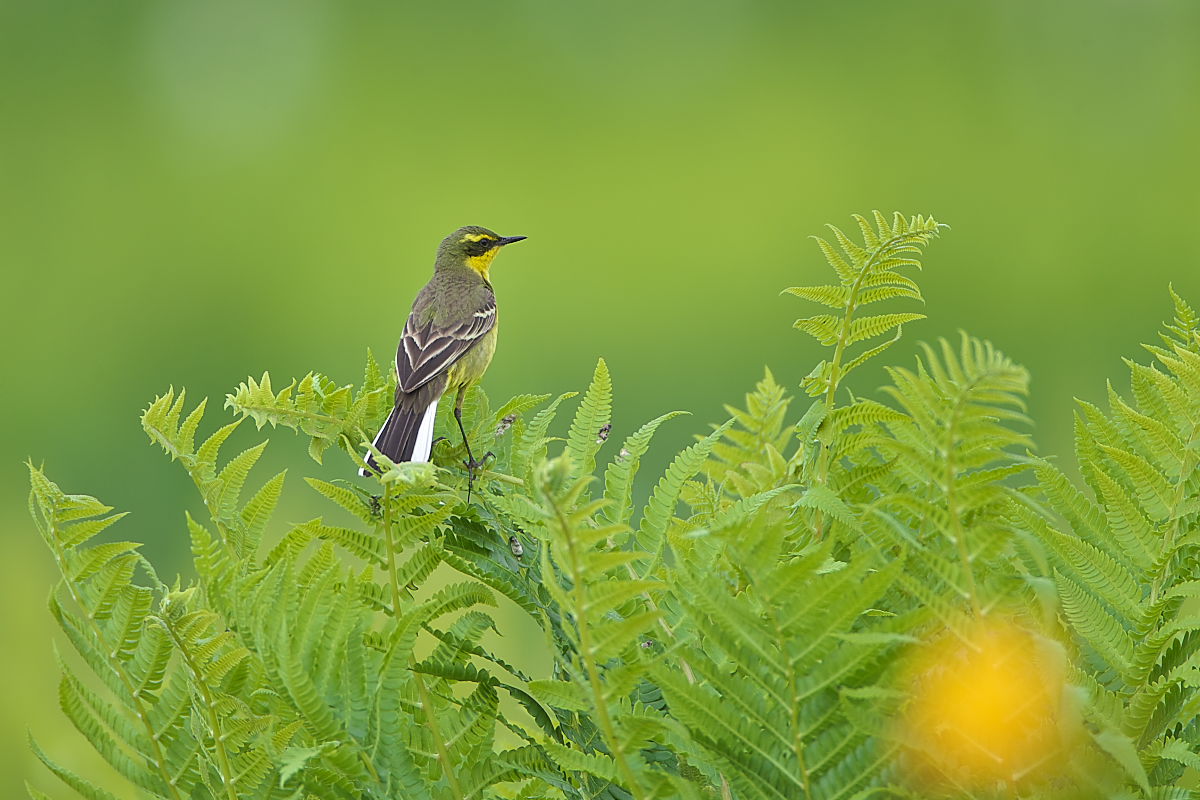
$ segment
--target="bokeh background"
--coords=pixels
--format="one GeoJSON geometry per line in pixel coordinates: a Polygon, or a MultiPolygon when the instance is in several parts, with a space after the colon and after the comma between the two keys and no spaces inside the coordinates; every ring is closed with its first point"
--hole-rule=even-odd
{"type": "MultiPolygon", "coordinates": [[[[23,774],[55,788],[24,748],[27,729],[67,763],[93,775],[95,765],[56,708],[51,622],[44,607],[52,566],[26,517],[25,458],[41,463],[67,491],[90,493],[134,514],[122,526],[169,575],[184,567],[182,509],[198,506],[187,478],[144,439],[136,415],[155,394],[172,385],[212,399],[209,419],[225,421],[219,400],[243,377],[269,369],[278,382],[315,368],[343,382],[357,381],[367,346],[387,358],[441,236],[465,223],[531,237],[499,258],[493,273],[504,320],[498,356],[485,382],[492,397],[583,388],[597,356],[607,357],[616,382],[616,436],[666,409],[695,412],[663,433],[647,474],[738,400],[769,364],[783,384],[795,387],[819,354],[790,324],[809,310],[778,290],[830,276],[808,235],[874,208],[933,214],[953,229],[929,248],[923,280],[930,319],[910,326],[892,359],[908,360],[917,342],[964,329],[990,339],[1033,371],[1032,411],[1043,453],[1069,454],[1072,395],[1101,400],[1105,382],[1169,314],[1167,283],[1200,305],[1200,46],[1200,4],[1170,0],[774,1],[327,3],[310,0],[166,0],[90,3],[61,0],[0,0],[0,319],[4,377],[0,400],[0,512],[6,556],[0,560],[0,797],[18,797],[23,774]]],[[[269,459],[305,469],[304,442],[279,432],[269,459]]],[[[293,480],[280,519],[311,517],[306,487],[293,480]]],[[[863,370],[854,386],[870,392],[882,373],[863,370]]]]}

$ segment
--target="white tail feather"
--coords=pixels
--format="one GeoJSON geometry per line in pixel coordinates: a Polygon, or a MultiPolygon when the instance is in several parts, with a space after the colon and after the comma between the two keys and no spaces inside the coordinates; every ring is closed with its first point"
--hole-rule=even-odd
{"type": "MultiPolygon", "coordinates": [[[[372,443],[372,447],[378,449],[379,443],[384,433],[387,429],[392,417],[397,411],[394,407],[382,426],[381,426],[372,443]]],[[[373,473],[364,467],[359,469],[359,476],[368,477],[373,473]]],[[[372,453],[371,449],[367,449],[364,454],[363,459],[365,463],[370,460],[372,453]]]]}
{"type": "Polygon", "coordinates": [[[429,462],[431,454],[436,415],[440,397],[433,400],[427,408],[422,419],[415,442],[412,456],[410,460],[414,462],[429,462]]]}

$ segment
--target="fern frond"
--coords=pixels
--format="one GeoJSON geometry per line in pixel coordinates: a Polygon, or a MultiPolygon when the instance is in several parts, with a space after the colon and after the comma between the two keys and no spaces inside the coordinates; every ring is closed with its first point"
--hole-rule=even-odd
{"type": "Polygon", "coordinates": [[[832,308],[839,309],[843,308],[849,295],[849,289],[843,285],[821,285],[819,286],[793,287],[783,290],[783,292],[807,300],[825,305],[832,308]]]}
{"type": "Polygon", "coordinates": [[[842,334],[839,318],[832,315],[824,314],[797,320],[794,324],[794,328],[812,336],[822,345],[831,346],[837,343],[842,334]]]}
{"type": "Polygon", "coordinates": [[[1175,291],[1173,286],[1169,286],[1169,293],[1173,302],[1175,315],[1173,321],[1164,325],[1167,332],[1161,336],[1169,348],[1176,345],[1195,348],[1200,344],[1197,338],[1200,333],[1200,315],[1179,295],[1175,291]]]}
{"type": "MultiPolygon", "coordinates": [[[[891,221],[876,211],[873,225],[863,216],[854,216],[863,238],[863,245],[859,245],[834,226],[829,226],[836,246],[825,239],[815,237],[819,247],[837,274],[845,293],[840,316],[820,315],[797,320],[795,327],[813,336],[823,345],[835,348],[831,357],[818,363],[800,384],[811,398],[823,396],[826,417],[834,410],[838,390],[848,374],[887,349],[898,339],[904,323],[920,319],[924,315],[909,312],[856,316],[857,310],[863,306],[895,298],[922,299],[917,284],[897,270],[908,267],[921,267],[917,256],[929,241],[938,235],[942,226],[934,220],[919,215],[909,219],[896,212],[891,221]],[[892,339],[851,356],[847,350],[853,345],[892,331],[897,331],[892,339]]],[[[821,448],[812,458],[812,463],[801,466],[817,485],[828,486],[835,459],[829,448],[821,448]]],[[[812,532],[818,539],[824,534],[825,518],[818,512],[811,519],[812,532]]],[[[828,292],[811,293],[800,287],[790,291],[798,296],[821,300],[828,292]]]]}
{"type": "MultiPolygon", "coordinates": [[[[694,682],[660,665],[653,673],[674,713],[686,725],[688,741],[716,763],[733,788],[749,797],[783,798],[836,796],[861,781],[869,783],[883,766],[883,760],[844,784],[852,765],[861,765],[860,750],[868,738],[833,712],[838,707],[837,692],[847,685],[869,685],[883,652],[907,638],[893,635],[850,635],[866,609],[886,591],[899,573],[900,561],[885,571],[870,574],[867,559],[833,572],[823,571],[827,551],[817,551],[793,561],[779,561],[778,543],[751,557],[744,552],[729,553],[748,575],[746,586],[715,594],[703,574],[689,569],[676,574],[676,599],[696,622],[702,638],[686,647],[686,660],[698,679],[694,682]],[[829,796],[815,789],[823,784],[829,796]]],[[[758,531],[743,529],[742,533],[727,538],[728,542],[752,541],[758,531]]]]}
{"type": "Polygon", "coordinates": [[[262,486],[240,511],[243,526],[241,530],[239,556],[252,558],[257,555],[262,536],[278,504],[282,492],[287,470],[283,470],[262,486]]]}
{"type": "Polygon", "coordinates": [[[1009,427],[1004,422],[1025,422],[1022,412],[1029,374],[989,344],[963,335],[957,352],[943,339],[938,352],[924,344],[924,359],[918,360],[916,370],[889,368],[894,385],[884,389],[908,415],[910,422],[885,422],[894,440],[877,446],[891,458],[908,489],[899,497],[884,501],[908,510],[915,531],[931,528],[945,538],[948,548],[930,547],[921,561],[958,586],[965,587],[977,610],[985,601],[979,594],[973,562],[995,547],[994,536],[1012,528],[1006,514],[1011,495],[998,485],[999,478],[1021,473],[1023,465],[1013,451],[1032,444],[1028,436],[1009,427]]]}
{"type": "Polygon", "coordinates": [[[611,378],[605,360],[599,359],[590,384],[571,423],[566,444],[566,452],[570,453],[573,463],[582,475],[592,474],[595,464],[595,456],[606,439],[611,428],[612,390],[611,378]]]}
{"type": "Polygon", "coordinates": [[[909,322],[925,318],[924,314],[910,313],[894,313],[855,318],[851,323],[848,335],[845,340],[847,344],[853,344],[868,339],[877,337],[896,329],[909,322]]]}
{"type": "Polygon", "coordinates": [[[1166,793],[1185,767],[1173,757],[1184,729],[1194,745],[1200,738],[1193,721],[1200,706],[1183,691],[1184,674],[1193,674],[1200,659],[1200,619],[1181,611],[1190,587],[1200,576],[1200,563],[1182,554],[1194,545],[1185,531],[1194,526],[1200,512],[1200,483],[1195,479],[1200,460],[1200,359],[1195,353],[1194,312],[1176,295],[1176,319],[1162,338],[1167,347],[1147,347],[1167,371],[1125,360],[1131,372],[1132,402],[1108,386],[1109,412],[1081,402],[1075,428],[1079,469],[1096,496],[1095,501],[1069,483],[1061,472],[1042,462],[1035,467],[1045,497],[1073,531],[1058,533],[1049,525],[1035,526],[1049,546],[1063,618],[1083,651],[1082,680],[1095,698],[1091,712],[1100,722],[1092,740],[1124,772],[1123,778],[1149,797],[1166,793]]]}
{"type": "MultiPolygon", "coordinates": [[[[163,641],[145,634],[153,590],[132,583],[135,570],[142,560],[127,543],[89,545],[81,550],[96,533],[120,517],[107,514],[112,508],[91,497],[65,494],[38,469],[29,463],[31,485],[30,510],[46,544],[54,556],[63,578],[49,600],[52,614],[86,664],[122,704],[118,707],[83,689],[83,684],[64,672],[62,708],[102,756],[127,777],[146,790],[177,800],[183,800],[172,782],[174,770],[158,739],[149,714],[170,653],[161,653],[163,641]],[[119,740],[129,748],[125,751],[115,742],[119,740]]],[[[86,781],[63,770],[41,754],[42,762],[85,797],[107,795],[86,781]]]]}
{"type": "Polygon", "coordinates": [[[732,424],[732,420],[723,424],[706,437],[683,451],[674,459],[663,476],[656,485],[644,509],[642,518],[635,535],[638,548],[648,553],[657,554],[643,575],[650,575],[665,544],[668,527],[673,518],[684,482],[700,471],[715,444],[726,434],[732,424]]]}
{"type": "Polygon", "coordinates": [[[28,740],[29,745],[35,756],[53,773],[68,786],[72,788],[87,800],[120,800],[116,796],[55,762],[44,752],[31,735],[28,740]]]}
{"type": "Polygon", "coordinates": [[[770,370],[765,368],[764,376],[745,397],[744,408],[726,404],[725,409],[733,421],[733,425],[713,447],[710,459],[703,470],[711,480],[721,483],[735,496],[745,497],[776,487],[787,478],[788,462],[784,455],[790,443],[792,432],[786,423],[787,412],[792,399],[778,383],[770,370]]]}
{"type": "Polygon", "coordinates": [[[299,380],[294,380],[278,392],[273,391],[270,375],[266,373],[257,381],[251,376],[226,397],[225,407],[253,420],[260,431],[267,423],[274,427],[282,425],[311,437],[309,453],[319,464],[326,450],[335,443],[357,458],[364,431],[375,429],[392,405],[391,387],[382,374],[372,354],[368,353],[363,385],[356,393],[350,385],[339,386],[326,376],[311,372],[299,380]]]}
{"type": "Polygon", "coordinates": [[[557,413],[558,407],[563,401],[577,396],[578,392],[568,392],[560,395],[546,408],[537,413],[517,438],[512,455],[512,470],[514,474],[531,482],[533,478],[532,470],[541,458],[545,457],[546,447],[550,440],[547,436],[547,432],[557,413]]]}
{"type": "Polygon", "coordinates": [[[640,465],[641,458],[649,448],[650,442],[658,428],[666,421],[685,414],[686,412],[675,411],[664,414],[644,424],[624,441],[619,451],[608,464],[604,472],[605,498],[609,503],[605,506],[604,513],[611,524],[624,524],[628,522],[633,510],[632,495],[634,479],[640,465]]]}

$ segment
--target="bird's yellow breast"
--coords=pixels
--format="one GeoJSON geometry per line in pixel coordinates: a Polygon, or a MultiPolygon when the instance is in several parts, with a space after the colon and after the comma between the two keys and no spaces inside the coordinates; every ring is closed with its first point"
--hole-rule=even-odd
{"type": "Polygon", "coordinates": [[[478,342],[459,358],[447,371],[447,386],[446,390],[448,394],[459,387],[472,384],[480,379],[488,368],[496,349],[498,319],[491,329],[480,338],[478,342]]]}

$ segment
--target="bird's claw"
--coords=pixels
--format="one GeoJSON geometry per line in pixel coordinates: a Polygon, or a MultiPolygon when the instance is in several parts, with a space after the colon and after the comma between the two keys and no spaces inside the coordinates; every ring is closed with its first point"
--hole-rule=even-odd
{"type": "Polygon", "coordinates": [[[489,450],[481,459],[475,460],[471,455],[468,447],[468,459],[463,462],[468,471],[468,484],[467,501],[469,504],[473,490],[473,486],[477,473],[487,462],[488,458],[495,458],[495,454],[489,450]]]}
{"type": "Polygon", "coordinates": [[[489,451],[477,460],[473,459],[465,460],[463,463],[464,465],[472,475],[477,471],[485,466],[489,459],[495,459],[495,455],[493,451],[489,451]]]}

